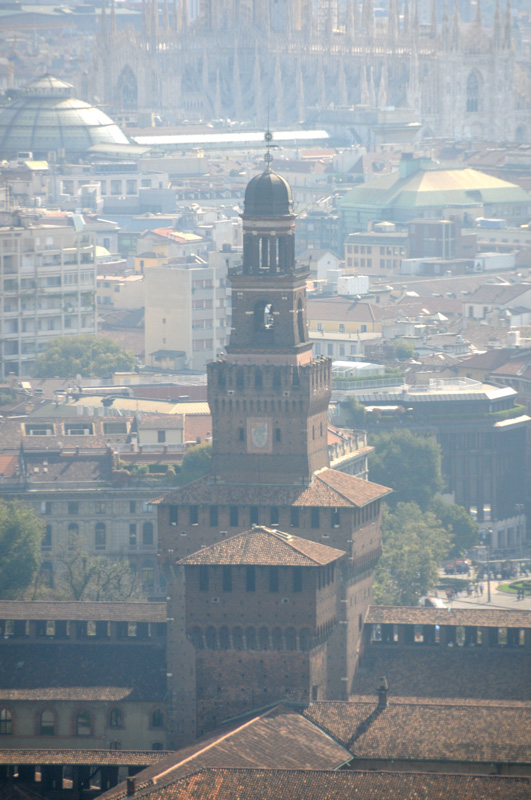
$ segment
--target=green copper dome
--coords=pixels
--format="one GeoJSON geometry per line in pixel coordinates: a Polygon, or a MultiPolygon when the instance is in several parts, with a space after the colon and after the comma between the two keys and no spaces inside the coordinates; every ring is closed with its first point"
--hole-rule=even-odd
{"type": "Polygon", "coordinates": [[[47,157],[48,153],[63,150],[69,156],[82,155],[94,144],[128,144],[128,139],[119,127],[104,113],[96,107],[72,97],[73,85],[49,75],[45,75],[33,82],[11,103],[0,110],[0,158],[9,158],[21,151],[31,151],[35,157],[47,157]]]}

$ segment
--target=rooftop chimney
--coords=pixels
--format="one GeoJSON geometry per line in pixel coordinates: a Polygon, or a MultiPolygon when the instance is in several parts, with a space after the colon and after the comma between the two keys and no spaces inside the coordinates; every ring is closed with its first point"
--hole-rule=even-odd
{"type": "Polygon", "coordinates": [[[381,684],[378,688],[378,709],[380,710],[384,709],[388,707],[388,684],[387,680],[384,675],[381,680],[381,684]]]}

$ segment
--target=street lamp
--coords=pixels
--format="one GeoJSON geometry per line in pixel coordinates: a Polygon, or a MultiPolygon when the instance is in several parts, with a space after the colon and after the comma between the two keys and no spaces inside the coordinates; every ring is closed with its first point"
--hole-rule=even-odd
{"type": "Polygon", "coordinates": [[[491,603],[491,596],[490,573],[490,548],[492,533],[492,529],[489,529],[481,531],[481,537],[486,547],[486,554],[487,576],[487,591],[488,593],[487,602],[491,603]]]}

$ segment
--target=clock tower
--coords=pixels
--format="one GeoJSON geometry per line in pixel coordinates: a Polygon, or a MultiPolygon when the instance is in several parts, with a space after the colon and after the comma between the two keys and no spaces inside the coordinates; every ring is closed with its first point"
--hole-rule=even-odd
{"type": "Polygon", "coordinates": [[[243,257],[241,266],[232,269],[229,274],[232,290],[232,328],[226,356],[208,365],[208,395],[213,421],[213,452],[211,473],[219,482],[243,484],[308,484],[316,470],[329,466],[327,439],[327,412],[331,391],[331,362],[326,358],[313,359],[306,318],[306,294],[307,268],[296,266],[294,242],[295,218],[289,184],[271,170],[268,151],[265,171],[250,181],[245,192],[243,219],[243,257]]]}

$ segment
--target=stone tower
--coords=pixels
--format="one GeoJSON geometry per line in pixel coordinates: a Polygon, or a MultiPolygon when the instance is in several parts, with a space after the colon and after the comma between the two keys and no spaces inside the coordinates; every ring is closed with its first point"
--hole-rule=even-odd
{"type": "Polygon", "coordinates": [[[315,471],[329,465],[327,438],[327,413],[331,392],[331,365],[329,359],[313,360],[306,319],[306,268],[297,268],[295,263],[294,222],[290,187],[284,179],[272,172],[269,165],[263,173],[252,179],[246,188],[243,218],[244,244],[242,267],[233,269],[230,275],[232,290],[232,330],[226,357],[208,365],[208,395],[213,421],[213,454],[211,474],[224,483],[296,484],[308,485],[315,471]]]}
{"type": "Polygon", "coordinates": [[[233,327],[226,356],[208,365],[208,397],[212,415],[213,451],[210,474],[166,495],[157,502],[160,555],[169,589],[168,675],[172,746],[182,745],[208,728],[208,702],[212,702],[211,726],[270,700],[348,699],[359,653],[361,629],[372,595],[373,572],[381,550],[381,500],[390,490],[359,478],[329,468],[327,412],[331,385],[329,358],[313,358],[306,327],[306,270],[297,269],[294,259],[291,193],[286,181],[271,171],[269,162],[264,172],[251,180],[246,190],[244,209],[244,251],[242,265],[232,271],[233,327]],[[240,533],[249,539],[258,526],[266,526],[278,552],[275,530],[292,548],[300,539],[332,549],[331,558],[337,563],[333,585],[327,582],[327,596],[319,594],[323,587],[308,576],[308,589],[317,607],[326,611],[323,625],[296,591],[293,608],[289,593],[282,599],[268,587],[264,570],[288,567],[288,562],[247,561],[248,551],[226,559],[240,533]],[[241,571],[257,568],[254,616],[242,614],[251,596],[241,571]],[[304,664],[299,681],[288,677],[290,663],[304,664]],[[275,669],[283,669],[284,683],[275,682],[275,669]],[[208,688],[215,677],[219,692],[213,697],[208,688]],[[200,586],[201,565],[211,574],[200,586]],[[277,658],[259,656],[265,650],[283,654],[277,658]],[[247,628],[261,631],[260,636],[243,633],[247,628]],[[267,697],[258,686],[268,687],[267,697]]]}

